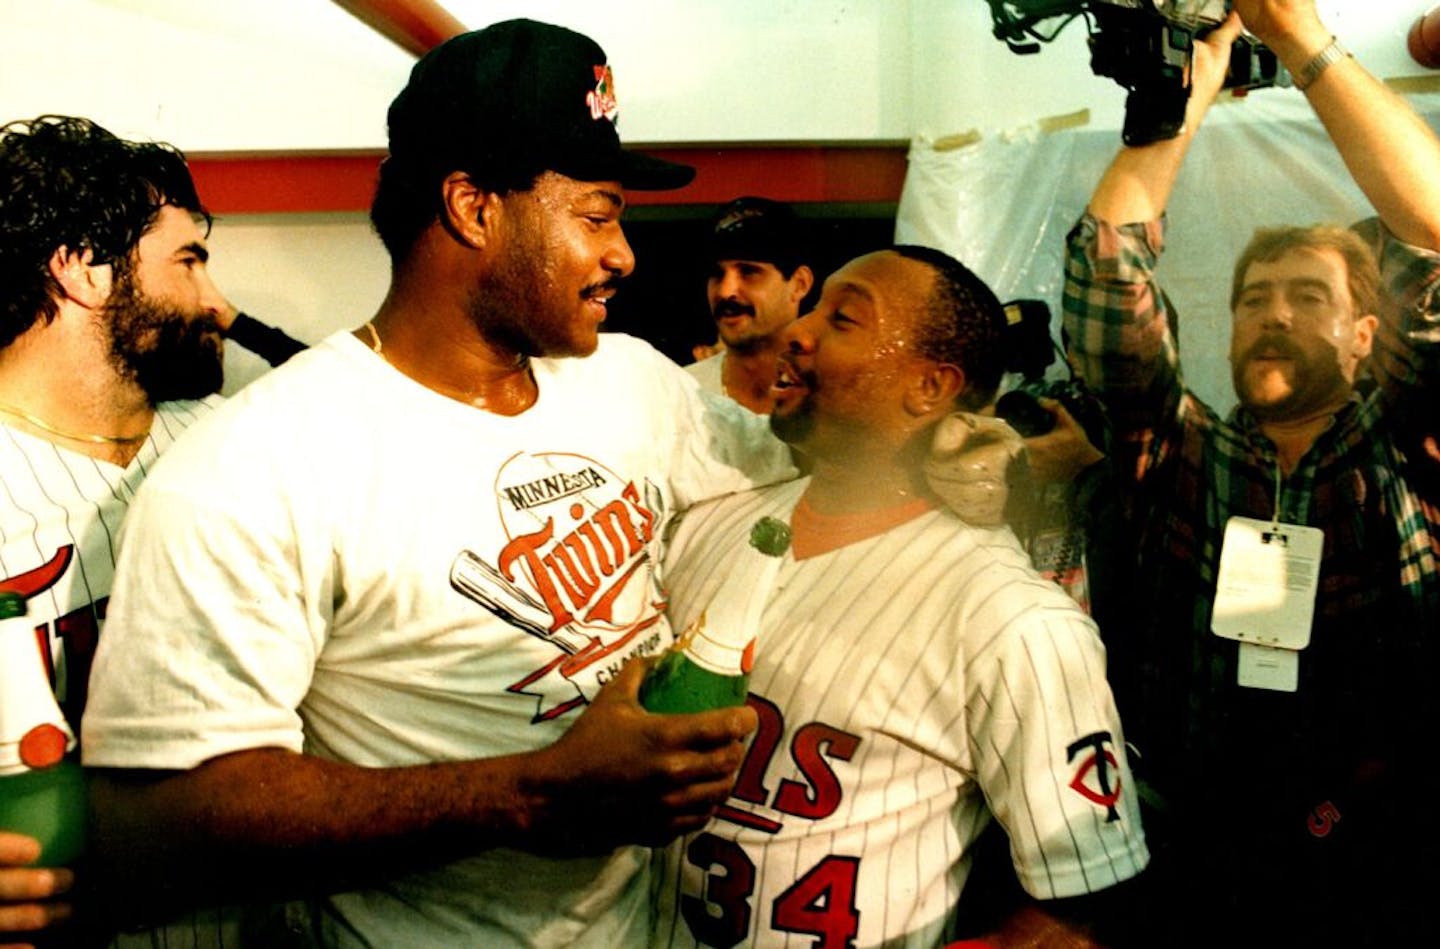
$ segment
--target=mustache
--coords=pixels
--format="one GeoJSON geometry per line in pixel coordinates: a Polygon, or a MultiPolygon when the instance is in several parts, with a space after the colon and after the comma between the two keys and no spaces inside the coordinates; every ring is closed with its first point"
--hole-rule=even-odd
{"type": "Polygon", "coordinates": [[[620,289],[621,281],[619,278],[611,278],[585,286],[581,291],[582,298],[588,299],[603,293],[612,292],[616,292],[620,289]]]}
{"type": "Polygon", "coordinates": [[[1281,334],[1266,334],[1256,339],[1242,354],[1242,361],[1248,361],[1258,356],[1262,353],[1266,353],[1292,359],[1302,359],[1304,354],[1298,345],[1288,336],[1281,334]]]}
{"type": "Polygon", "coordinates": [[[754,315],[754,307],[734,300],[721,300],[716,305],[713,312],[715,318],[739,315],[754,315]]]}

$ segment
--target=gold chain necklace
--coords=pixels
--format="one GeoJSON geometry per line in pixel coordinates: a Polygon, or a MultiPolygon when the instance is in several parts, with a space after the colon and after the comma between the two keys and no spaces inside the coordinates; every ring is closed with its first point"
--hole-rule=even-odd
{"type": "Polygon", "coordinates": [[[371,338],[371,349],[378,355],[383,355],[383,345],[380,337],[372,321],[367,321],[365,326],[371,338]]]}
{"type": "Polygon", "coordinates": [[[64,439],[80,442],[99,444],[129,444],[148,438],[149,432],[125,436],[69,432],[51,425],[40,418],[19,408],[0,403],[0,413],[23,421],[48,433],[64,439]]]}

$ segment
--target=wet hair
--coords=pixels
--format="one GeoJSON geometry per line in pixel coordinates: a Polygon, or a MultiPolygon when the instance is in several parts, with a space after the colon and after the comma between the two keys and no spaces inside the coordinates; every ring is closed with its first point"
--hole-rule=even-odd
{"type": "Polygon", "coordinates": [[[962,408],[974,410],[986,405],[993,399],[1004,372],[1006,363],[1004,330],[1006,323],[1003,307],[991,289],[977,276],[957,260],[938,250],[914,245],[894,245],[891,250],[901,256],[930,266],[936,272],[936,280],[917,328],[915,342],[918,351],[927,358],[960,367],[967,382],[956,401],[962,408]]]}
{"type": "Polygon", "coordinates": [[[486,191],[503,195],[530,190],[547,169],[546,163],[537,158],[533,162],[492,160],[479,165],[458,160],[446,161],[439,156],[429,155],[417,158],[401,158],[392,154],[382,162],[370,212],[371,223],[394,264],[406,257],[426,228],[440,219],[442,212],[442,182],[455,171],[465,172],[476,185],[486,191]]]}
{"type": "Polygon", "coordinates": [[[75,253],[89,251],[95,264],[112,264],[118,280],[132,271],[134,251],[143,235],[152,228],[163,206],[172,205],[203,217],[208,230],[210,216],[201,204],[182,152],[167,144],[130,142],[119,138],[86,118],[47,115],[0,126],[0,349],[7,346],[41,319],[47,323],[57,315],[60,289],[49,269],[50,259],[61,246],[75,253]]]}
{"type": "Polygon", "coordinates": [[[1233,312],[1240,296],[1246,273],[1254,262],[1274,262],[1290,251],[1330,249],[1339,253],[1346,263],[1348,288],[1357,316],[1377,313],[1379,305],[1379,272],[1374,253],[1361,237],[1349,229],[1328,225],[1316,225],[1307,227],[1288,226],[1258,229],[1238,258],[1233,272],[1230,307],[1233,312]]]}

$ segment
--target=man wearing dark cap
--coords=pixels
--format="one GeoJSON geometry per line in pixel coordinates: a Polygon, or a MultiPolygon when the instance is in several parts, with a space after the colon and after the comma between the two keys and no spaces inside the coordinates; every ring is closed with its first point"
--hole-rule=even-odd
{"type": "Polygon", "coordinates": [[[772,391],[782,330],[799,316],[801,305],[814,284],[814,275],[807,263],[809,249],[800,220],[788,205],[760,197],[741,197],[721,207],[713,218],[705,252],[710,265],[707,283],[708,303],[717,328],[721,351],[687,367],[707,391],[724,393],[757,413],[768,413],[773,405],[772,391]]]}
{"type": "Polygon", "coordinates": [[[625,189],[681,186],[692,170],[623,151],[615,131],[616,83],[603,51],[584,35],[522,19],[461,35],[423,57],[389,111],[390,153],[382,168],[371,217],[392,258],[392,286],[372,321],[328,339],[250,386],[167,457],[133,505],[84,727],[88,764],[94,767],[98,855],[127,905],[219,885],[229,897],[305,893],[286,922],[323,946],[628,946],[643,943],[649,924],[647,846],[700,826],[727,793],[755,718],[746,708],[671,717],[645,713],[636,698],[642,667],[626,660],[655,653],[673,640],[656,571],[658,537],[673,511],[701,499],[790,475],[788,455],[757,418],[724,398],[702,396],[673,363],[638,339],[598,332],[610,298],[635,261],[619,224],[625,189]]]}

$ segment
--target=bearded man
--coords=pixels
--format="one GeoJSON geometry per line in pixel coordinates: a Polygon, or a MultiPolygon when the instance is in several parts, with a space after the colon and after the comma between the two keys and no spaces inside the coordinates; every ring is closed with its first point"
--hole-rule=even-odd
{"type": "Polygon", "coordinates": [[[1440,591],[1435,539],[1440,525],[1413,478],[1415,445],[1403,416],[1435,404],[1440,333],[1440,140],[1409,106],[1346,54],[1307,0],[1236,0],[1232,16],[1197,48],[1186,128],[1174,139],[1120,150],[1070,237],[1065,303],[1071,360],[1110,409],[1140,540],[1132,642],[1111,641],[1111,669],[1152,811],[1145,818],[1161,893],[1143,906],[1174,931],[1151,935],[1146,945],[1403,945],[1431,927],[1423,908],[1434,874],[1404,870],[1423,849],[1430,766],[1407,732],[1428,717],[1429,661],[1440,591]],[[1216,95],[1242,22],[1289,68],[1380,221],[1379,262],[1359,236],[1340,226],[1290,227],[1259,231],[1234,268],[1230,355],[1238,408],[1222,417],[1185,388],[1165,300],[1153,276],[1164,237],[1163,212],[1189,144],[1216,95]]]}
{"type": "MultiPolygon", "coordinates": [[[[91,661],[111,586],[117,529],[140,482],[177,435],[214,405],[222,376],[220,314],[226,303],[206,272],[208,219],[181,154],[164,144],[126,142],[84,118],[47,116],[0,127],[0,588],[25,593],[45,664],[72,729],[78,735],[91,661]]],[[[72,916],[73,870],[32,866],[41,851],[36,839],[0,828],[0,934],[59,926],[72,916]]],[[[0,774],[23,765],[0,759],[0,774]]]]}

